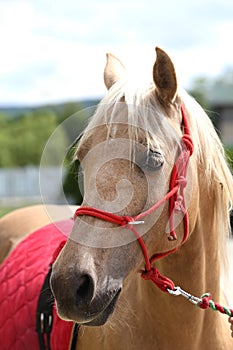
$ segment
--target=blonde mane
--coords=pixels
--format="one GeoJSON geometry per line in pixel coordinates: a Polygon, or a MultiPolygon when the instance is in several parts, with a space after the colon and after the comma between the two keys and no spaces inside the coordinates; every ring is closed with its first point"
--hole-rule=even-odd
{"type": "MultiPolygon", "coordinates": [[[[205,191],[214,190],[215,202],[210,204],[214,206],[214,210],[219,240],[219,253],[224,256],[227,233],[230,233],[229,214],[230,207],[233,202],[233,181],[232,176],[227,164],[222,144],[209,118],[200,105],[190,96],[184,90],[180,90],[178,95],[186,111],[193,140],[198,171],[202,169],[205,175],[205,191]]],[[[169,130],[169,136],[180,145],[180,138],[167,122],[159,103],[155,103],[154,84],[150,84],[149,88],[136,90],[127,83],[120,81],[113,85],[109,92],[99,104],[84,133],[78,148],[82,147],[83,143],[90,134],[94,134],[95,127],[105,125],[110,129],[113,124],[118,123],[123,123],[121,113],[117,113],[116,109],[116,105],[123,102],[127,111],[130,139],[138,141],[138,131],[140,127],[145,131],[148,148],[151,142],[155,142],[161,146],[164,141],[165,129],[169,130]]],[[[166,138],[166,145],[170,141],[166,138]]]]}
{"type": "Polygon", "coordinates": [[[205,190],[207,191],[214,190],[214,203],[210,203],[210,207],[213,207],[215,218],[213,216],[213,224],[218,235],[219,241],[219,256],[225,270],[227,269],[226,246],[226,239],[231,234],[230,219],[230,211],[233,201],[233,178],[227,163],[227,161],[222,143],[209,117],[198,103],[184,91],[182,91],[181,98],[187,112],[192,136],[194,144],[194,147],[197,153],[197,169],[203,171],[206,186],[205,190]]]}

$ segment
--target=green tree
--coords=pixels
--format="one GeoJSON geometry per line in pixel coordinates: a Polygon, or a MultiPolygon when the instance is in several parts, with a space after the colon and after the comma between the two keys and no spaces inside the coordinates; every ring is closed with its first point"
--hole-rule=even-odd
{"type": "Polygon", "coordinates": [[[189,94],[193,96],[200,105],[206,110],[210,108],[209,97],[209,92],[211,85],[211,84],[210,80],[206,77],[197,77],[192,83],[190,89],[188,90],[189,94]]]}
{"type": "Polygon", "coordinates": [[[233,175],[233,148],[225,148],[226,156],[228,163],[231,169],[233,175]]]}
{"type": "Polygon", "coordinates": [[[49,137],[57,125],[56,116],[53,112],[48,111],[46,112],[37,111],[35,112],[29,112],[18,118],[7,122],[1,127],[0,140],[0,166],[2,167],[25,166],[29,164],[34,165],[39,165],[41,156],[44,147],[49,137]]]}

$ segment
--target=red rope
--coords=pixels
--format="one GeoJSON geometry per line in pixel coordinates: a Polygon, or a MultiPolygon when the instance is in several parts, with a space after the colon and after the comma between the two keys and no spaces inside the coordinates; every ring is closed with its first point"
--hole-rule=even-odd
{"type": "Polygon", "coordinates": [[[198,305],[201,309],[205,309],[210,308],[215,311],[218,311],[229,316],[233,316],[233,310],[227,307],[221,306],[221,305],[217,303],[212,300],[212,296],[210,293],[206,293],[201,297],[202,301],[198,303],[198,305]]]}
{"type": "Polygon", "coordinates": [[[53,264],[57,258],[60,253],[66,242],[66,240],[65,240],[61,242],[58,246],[54,252],[51,260],[50,265],[54,265],[53,264]]]}
{"type": "Polygon", "coordinates": [[[152,266],[153,262],[159,259],[175,252],[180,247],[176,247],[164,253],[156,253],[150,259],[145,243],[140,235],[131,223],[138,221],[157,210],[164,202],[169,201],[169,217],[170,233],[169,240],[177,240],[174,228],[174,218],[173,220],[174,211],[181,211],[184,215],[183,220],[184,232],[182,241],[180,245],[184,243],[188,236],[188,218],[184,195],[184,190],[187,183],[186,179],[187,175],[189,159],[193,152],[193,145],[188,124],[186,115],[182,106],[181,105],[182,121],[184,130],[184,134],[182,138],[182,148],[175,165],[172,171],[169,188],[169,192],[160,200],[150,208],[144,212],[136,216],[120,216],[91,207],[83,206],[76,210],[75,214],[75,218],[80,215],[88,215],[130,229],[134,234],[140,244],[145,261],[145,270],[141,271],[141,277],[147,280],[153,281],[162,291],[167,292],[167,289],[174,290],[174,283],[168,278],[160,274],[160,272],[156,268],[152,266]]]}
{"type": "Polygon", "coordinates": [[[149,271],[142,271],[141,277],[146,280],[151,280],[158,288],[164,292],[167,292],[167,289],[173,290],[175,286],[172,280],[166,277],[161,274],[160,273],[158,269],[152,266],[151,266],[149,271]]]}

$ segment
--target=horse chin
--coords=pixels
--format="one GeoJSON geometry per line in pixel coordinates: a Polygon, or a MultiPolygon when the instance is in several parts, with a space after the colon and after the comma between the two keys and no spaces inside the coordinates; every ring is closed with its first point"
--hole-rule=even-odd
{"type": "Polygon", "coordinates": [[[115,308],[116,303],[119,297],[121,290],[122,289],[120,289],[113,298],[107,306],[94,318],[90,321],[83,324],[86,326],[100,326],[104,325],[107,321],[109,317],[113,312],[115,308]]]}
{"type": "MultiPolygon", "coordinates": [[[[60,318],[67,321],[71,321],[87,326],[100,326],[104,325],[107,321],[109,317],[113,312],[121,291],[121,288],[116,291],[116,292],[113,297],[109,300],[107,302],[104,307],[102,307],[100,311],[94,311],[94,310],[90,311],[90,310],[80,314],[80,310],[78,310],[75,308],[64,309],[64,303],[61,304],[56,301],[57,309],[58,314],[60,318]]],[[[96,304],[95,309],[96,309],[97,305],[96,304]]]]}

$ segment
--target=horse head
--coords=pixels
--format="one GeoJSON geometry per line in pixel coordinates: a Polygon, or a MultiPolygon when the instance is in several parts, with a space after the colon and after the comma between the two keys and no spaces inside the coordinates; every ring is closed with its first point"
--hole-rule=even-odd
{"type": "MultiPolygon", "coordinates": [[[[177,82],[175,70],[172,61],[163,50],[156,48],[157,56],[153,69],[153,82],[146,91],[131,93],[131,87],[125,82],[126,72],[124,66],[114,55],[108,53],[104,76],[105,84],[109,91],[98,107],[83,135],[76,150],[76,155],[82,166],[84,177],[84,199],[81,207],[91,207],[123,217],[133,217],[147,210],[160,200],[169,190],[170,177],[178,155],[181,149],[182,125],[181,101],[177,91],[177,82]]],[[[134,233],[126,227],[88,215],[79,215],[75,220],[73,229],[67,242],[53,266],[51,285],[56,300],[58,312],[62,318],[92,326],[103,325],[113,312],[118,299],[123,295],[132,276],[137,274],[144,266],[143,254],[134,233]]],[[[182,213],[177,214],[176,230],[177,240],[168,241],[169,229],[168,225],[169,217],[168,203],[164,202],[154,211],[137,223],[137,231],[147,246],[149,255],[166,252],[179,246],[183,236],[182,213]]],[[[192,177],[188,172],[187,177],[192,177]]]]}

